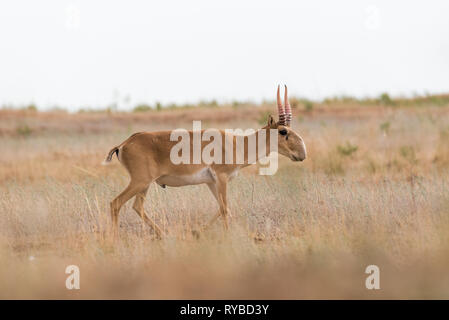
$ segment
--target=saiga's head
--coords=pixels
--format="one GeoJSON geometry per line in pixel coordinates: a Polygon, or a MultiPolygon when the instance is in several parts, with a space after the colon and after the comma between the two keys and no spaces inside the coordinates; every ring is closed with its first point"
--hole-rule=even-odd
{"type": "Polygon", "coordinates": [[[293,130],[290,126],[292,115],[290,106],[288,99],[287,87],[285,85],[285,96],[284,100],[285,108],[283,107],[280,95],[280,89],[278,85],[277,94],[277,101],[279,117],[279,121],[277,123],[271,115],[268,118],[267,128],[278,130],[278,153],[279,153],[289,158],[293,161],[303,161],[306,157],[306,147],[304,142],[300,135],[293,130]]]}

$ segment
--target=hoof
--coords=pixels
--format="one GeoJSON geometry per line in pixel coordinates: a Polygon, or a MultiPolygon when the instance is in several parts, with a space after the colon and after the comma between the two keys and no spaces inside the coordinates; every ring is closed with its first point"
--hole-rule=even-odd
{"type": "Polygon", "coordinates": [[[195,239],[199,239],[200,237],[200,232],[196,230],[192,230],[192,235],[195,239]]]}
{"type": "Polygon", "coordinates": [[[163,240],[163,238],[167,235],[163,232],[155,232],[153,235],[153,240],[163,240]]]}
{"type": "Polygon", "coordinates": [[[256,243],[258,242],[262,242],[266,240],[265,236],[262,234],[255,234],[253,235],[253,239],[256,243]]]}

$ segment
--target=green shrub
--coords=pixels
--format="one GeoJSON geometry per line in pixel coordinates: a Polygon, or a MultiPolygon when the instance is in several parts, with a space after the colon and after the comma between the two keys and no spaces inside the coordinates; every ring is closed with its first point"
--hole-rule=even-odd
{"type": "Polygon", "coordinates": [[[37,110],[37,106],[33,103],[30,104],[25,108],[26,110],[36,112],[37,110]]]}
{"type": "Polygon", "coordinates": [[[26,137],[32,134],[32,129],[26,124],[22,124],[18,126],[17,125],[16,132],[17,134],[21,136],[26,137]]]}
{"type": "Polygon", "coordinates": [[[414,148],[411,146],[402,146],[399,150],[400,155],[405,159],[411,164],[416,164],[417,162],[417,160],[414,148]]]}
{"type": "Polygon", "coordinates": [[[338,145],[337,148],[338,153],[343,156],[350,156],[358,150],[358,146],[352,145],[348,142],[347,141],[345,145],[338,145]]]}
{"type": "Polygon", "coordinates": [[[217,101],[215,100],[208,101],[204,100],[201,100],[198,104],[199,107],[204,107],[208,108],[211,107],[218,107],[219,105],[217,101]]]}
{"type": "Polygon", "coordinates": [[[144,104],[140,104],[135,107],[134,106],[133,112],[146,112],[151,110],[152,109],[150,105],[144,104]]]}
{"type": "Polygon", "coordinates": [[[302,103],[304,104],[304,108],[306,112],[311,112],[313,110],[314,106],[312,102],[308,100],[306,100],[302,103]]]}
{"type": "Polygon", "coordinates": [[[390,122],[388,121],[381,123],[379,127],[382,132],[386,134],[388,134],[390,129],[390,122]]]}
{"type": "Polygon", "coordinates": [[[380,103],[384,105],[394,105],[394,102],[387,93],[382,93],[379,98],[380,103]]]}

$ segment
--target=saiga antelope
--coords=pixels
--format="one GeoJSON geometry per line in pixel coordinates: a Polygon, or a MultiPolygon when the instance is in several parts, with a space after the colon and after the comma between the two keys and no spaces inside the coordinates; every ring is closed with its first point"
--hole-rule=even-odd
{"type": "MultiPolygon", "coordinates": [[[[129,184],[124,191],[117,196],[111,203],[112,228],[116,236],[118,232],[118,221],[120,208],[131,198],[135,197],[133,208],[138,214],[156,233],[158,237],[162,237],[162,229],[144,212],[144,202],[149,185],[154,181],[163,187],[167,186],[176,187],[200,184],[206,184],[219,204],[219,211],[209,222],[207,226],[214,222],[219,216],[223,218],[224,226],[227,230],[228,225],[227,187],[228,182],[240,169],[249,165],[248,158],[248,139],[254,138],[258,141],[260,131],[265,130],[266,144],[266,157],[270,152],[270,129],[274,129],[278,134],[278,152],[294,161],[303,161],[306,157],[306,149],[302,138],[290,128],[292,116],[290,105],[288,100],[287,87],[285,86],[284,108],[282,104],[278,85],[277,91],[278,123],[270,114],[267,125],[255,132],[256,137],[245,136],[244,160],[243,164],[225,164],[225,160],[220,163],[205,164],[203,161],[199,164],[173,164],[170,158],[170,151],[177,141],[170,141],[170,131],[150,132],[135,133],[119,145],[111,149],[103,164],[111,162],[112,157],[116,152],[119,161],[127,170],[131,179],[129,184]]],[[[236,153],[235,134],[232,138],[233,140],[234,156],[236,153]]],[[[226,133],[220,130],[223,141],[226,133]]],[[[191,145],[193,132],[189,131],[191,145]]],[[[206,143],[202,142],[201,149],[206,143]]]]}

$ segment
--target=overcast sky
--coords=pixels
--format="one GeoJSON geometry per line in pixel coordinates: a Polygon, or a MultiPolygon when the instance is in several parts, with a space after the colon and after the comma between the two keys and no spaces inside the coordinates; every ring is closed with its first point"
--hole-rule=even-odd
{"type": "Polygon", "coordinates": [[[449,0],[407,1],[322,0],[318,1],[247,1],[241,0],[205,1],[73,1],[51,0],[29,1],[17,0],[0,2],[0,104],[24,104],[32,102],[46,108],[57,105],[74,110],[83,107],[103,107],[119,99],[121,108],[129,108],[140,102],[195,102],[201,99],[217,99],[221,101],[274,99],[276,83],[287,83],[292,94],[315,99],[336,95],[373,96],[385,91],[395,95],[406,95],[442,92],[449,92],[449,0]]]}

